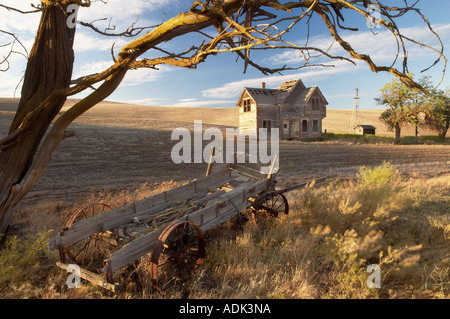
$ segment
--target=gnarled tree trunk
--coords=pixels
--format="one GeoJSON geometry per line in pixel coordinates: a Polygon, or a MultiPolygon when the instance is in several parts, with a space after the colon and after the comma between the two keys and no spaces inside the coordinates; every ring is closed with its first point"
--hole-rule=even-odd
{"type": "Polygon", "coordinates": [[[23,189],[17,190],[13,187],[20,183],[30,167],[39,144],[52,121],[61,109],[66,98],[57,99],[44,108],[37,110],[38,106],[56,89],[69,88],[71,79],[74,59],[73,42],[76,28],[69,28],[66,23],[67,17],[65,13],[66,5],[60,7],[50,6],[43,10],[34,44],[30,53],[22,89],[21,97],[16,115],[10,128],[10,134],[19,128],[30,112],[38,112],[32,125],[11,144],[1,149],[0,156],[0,234],[6,232],[12,216],[12,209],[28,192],[23,189]]]}

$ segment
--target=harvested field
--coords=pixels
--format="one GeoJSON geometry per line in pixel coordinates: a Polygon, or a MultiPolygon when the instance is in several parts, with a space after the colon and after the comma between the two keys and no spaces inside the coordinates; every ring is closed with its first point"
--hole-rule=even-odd
{"type": "MultiPolygon", "coordinates": [[[[171,141],[171,133],[174,128],[181,127],[192,129],[194,120],[202,120],[204,129],[208,127],[233,127],[237,125],[236,113],[234,109],[177,108],[173,107],[154,107],[102,102],[73,123],[69,129],[76,133],[74,137],[62,141],[45,173],[35,187],[24,200],[24,206],[52,200],[72,202],[104,189],[109,191],[134,190],[144,183],[158,183],[162,181],[185,181],[202,176],[206,169],[206,164],[173,164],[170,154],[172,148],[178,141],[171,141]]],[[[319,142],[282,141],[280,145],[281,171],[280,182],[291,184],[326,175],[349,176],[355,173],[360,166],[375,166],[389,160],[405,173],[414,173],[439,174],[450,170],[450,145],[418,145],[362,144],[319,142]]],[[[12,119],[16,105],[11,99],[0,99],[0,135],[4,136],[12,119]]],[[[339,116],[347,117],[345,111],[329,111],[327,122],[335,118],[337,122],[343,123],[339,116]]],[[[367,118],[374,120],[378,116],[376,111],[367,111],[367,118]]],[[[73,104],[74,100],[68,100],[67,105],[73,104]]]]}
{"type": "MultiPolygon", "coordinates": [[[[353,178],[362,166],[375,167],[356,179],[356,183],[339,182],[287,193],[291,209],[288,218],[277,220],[263,232],[252,223],[245,224],[242,232],[236,233],[236,226],[230,221],[208,233],[207,260],[191,288],[170,291],[167,298],[444,298],[448,298],[448,197],[450,169],[450,145],[393,145],[388,143],[366,144],[335,140],[323,142],[281,141],[279,186],[286,186],[325,176],[353,178]],[[392,266],[401,269],[383,278],[383,289],[376,292],[363,285],[367,274],[363,259],[342,259],[342,254],[333,255],[337,249],[347,249],[347,242],[335,238],[353,240],[358,250],[377,262],[378,252],[365,245],[366,241],[388,244],[379,248],[387,255],[391,250],[399,260],[392,266]],[[387,160],[404,176],[397,176],[388,164],[378,166],[387,160]],[[403,267],[403,260],[408,261],[414,257],[413,273],[409,264],[403,267]],[[354,214],[362,207],[365,212],[354,214]],[[412,255],[419,250],[420,256],[412,255]]],[[[171,149],[178,141],[171,140],[172,129],[179,127],[193,129],[193,120],[203,120],[203,129],[210,127],[232,127],[237,124],[235,109],[217,109],[148,107],[105,102],[98,105],[77,120],[70,128],[76,136],[62,141],[40,181],[18,207],[12,225],[10,240],[0,256],[7,266],[0,269],[0,289],[4,298],[162,298],[150,288],[147,259],[142,259],[137,267],[123,270],[128,275],[133,274],[129,282],[119,294],[111,294],[91,285],[83,285],[81,289],[66,289],[67,274],[55,266],[56,254],[49,255],[47,246],[50,233],[61,228],[75,209],[85,203],[100,202],[116,207],[172,189],[184,182],[204,175],[207,164],[174,164],[171,159],[171,149]]],[[[2,99],[0,103],[0,136],[6,135],[16,106],[13,101],[2,99]]],[[[342,124],[345,116],[336,111],[334,115],[342,124]]],[[[389,254],[381,262],[389,263],[389,254]]]]}
{"type": "MultiPolygon", "coordinates": [[[[323,130],[329,133],[350,133],[350,123],[353,110],[339,110],[327,109],[327,117],[323,119],[323,130]]],[[[377,128],[376,135],[393,137],[394,135],[392,131],[388,130],[388,128],[379,118],[384,109],[376,109],[374,110],[358,110],[358,124],[371,125],[377,128]]],[[[410,125],[405,125],[402,129],[401,136],[406,136],[408,135],[413,136],[415,133],[414,127],[410,125]]],[[[419,136],[428,135],[436,135],[436,133],[427,128],[419,127],[419,136]]]]}

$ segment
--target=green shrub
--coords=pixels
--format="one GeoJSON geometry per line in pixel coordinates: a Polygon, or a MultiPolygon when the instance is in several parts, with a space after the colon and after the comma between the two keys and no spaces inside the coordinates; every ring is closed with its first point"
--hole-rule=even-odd
{"type": "Polygon", "coordinates": [[[38,283],[45,278],[48,274],[49,267],[53,267],[55,263],[56,258],[55,254],[49,252],[47,247],[50,236],[50,232],[46,231],[35,234],[25,239],[20,239],[14,235],[9,236],[0,250],[0,281],[0,289],[4,292],[11,291],[11,289],[23,286],[29,284],[34,284],[38,283]]]}

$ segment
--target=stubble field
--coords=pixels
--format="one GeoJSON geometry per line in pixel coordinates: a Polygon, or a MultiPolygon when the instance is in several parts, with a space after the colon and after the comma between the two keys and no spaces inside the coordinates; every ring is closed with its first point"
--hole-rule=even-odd
{"type": "MultiPolygon", "coordinates": [[[[173,164],[171,157],[171,150],[178,140],[171,140],[172,130],[176,128],[187,128],[192,130],[194,120],[202,120],[204,129],[211,127],[236,127],[238,123],[236,109],[154,107],[102,102],[75,121],[69,128],[76,136],[62,141],[45,173],[36,186],[25,199],[24,204],[35,204],[41,202],[55,200],[73,202],[92,193],[105,189],[111,191],[124,190],[134,190],[144,183],[159,183],[163,181],[184,181],[200,177],[204,174],[207,164],[173,164]]],[[[360,166],[375,166],[389,160],[398,167],[402,173],[412,174],[416,173],[439,174],[450,171],[450,147],[446,145],[418,145],[360,144],[340,142],[317,142],[281,141],[280,146],[280,184],[300,183],[323,175],[352,176],[360,166]]],[[[347,124],[343,119],[347,115],[345,110],[330,110],[324,126],[328,128],[328,132],[347,132],[347,124]]],[[[6,135],[16,105],[11,99],[1,99],[0,104],[0,136],[6,135]]],[[[366,111],[365,120],[372,123],[377,120],[379,111],[366,111]]],[[[69,100],[66,105],[70,106],[75,101],[69,100]]]]}
{"type": "MultiPolygon", "coordinates": [[[[173,129],[181,127],[192,129],[194,120],[203,120],[203,129],[210,127],[237,127],[237,114],[235,109],[219,109],[152,107],[103,102],[75,121],[69,128],[76,135],[61,142],[42,178],[19,206],[12,227],[13,233],[20,234],[60,228],[68,214],[67,208],[75,207],[95,198],[112,199],[118,194],[127,194],[127,201],[159,191],[162,185],[169,186],[203,176],[208,164],[173,164],[171,157],[171,149],[178,141],[170,140],[173,129]],[[55,217],[54,212],[65,211],[55,217]]],[[[427,180],[437,178],[447,183],[450,170],[450,146],[437,144],[427,145],[393,145],[388,143],[366,144],[337,141],[321,142],[281,141],[280,146],[280,171],[278,179],[280,186],[295,184],[326,176],[353,178],[361,166],[376,167],[388,160],[404,176],[427,180]]],[[[348,128],[346,111],[330,110],[324,126],[328,132],[347,132],[348,128]]],[[[9,99],[0,99],[0,136],[5,136],[14,113],[16,103],[9,99]]],[[[376,123],[380,111],[367,111],[364,115],[366,121],[376,123]]],[[[378,124],[380,131],[393,135],[378,124]]],[[[68,106],[75,101],[67,101],[68,106]]]]}

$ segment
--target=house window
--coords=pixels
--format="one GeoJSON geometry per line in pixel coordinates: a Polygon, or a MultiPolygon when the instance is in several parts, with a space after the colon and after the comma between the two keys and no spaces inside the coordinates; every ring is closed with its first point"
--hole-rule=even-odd
{"type": "Polygon", "coordinates": [[[244,112],[250,112],[251,110],[251,103],[250,99],[246,99],[243,104],[244,106],[244,112]]]}
{"type": "Polygon", "coordinates": [[[313,120],[313,129],[312,127],[313,132],[318,132],[319,130],[319,121],[317,120],[313,120]]]}
{"type": "Polygon", "coordinates": [[[288,124],[286,123],[283,125],[284,129],[288,129],[288,124]]]}
{"type": "Polygon", "coordinates": [[[308,122],[307,120],[303,120],[302,123],[302,132],[308,132],[308,122]]]}
{"type": "Polygon", "coordinates": [[[312,98],[312,110],[319,110],[319,99],[317,98],[312,98]]]}

